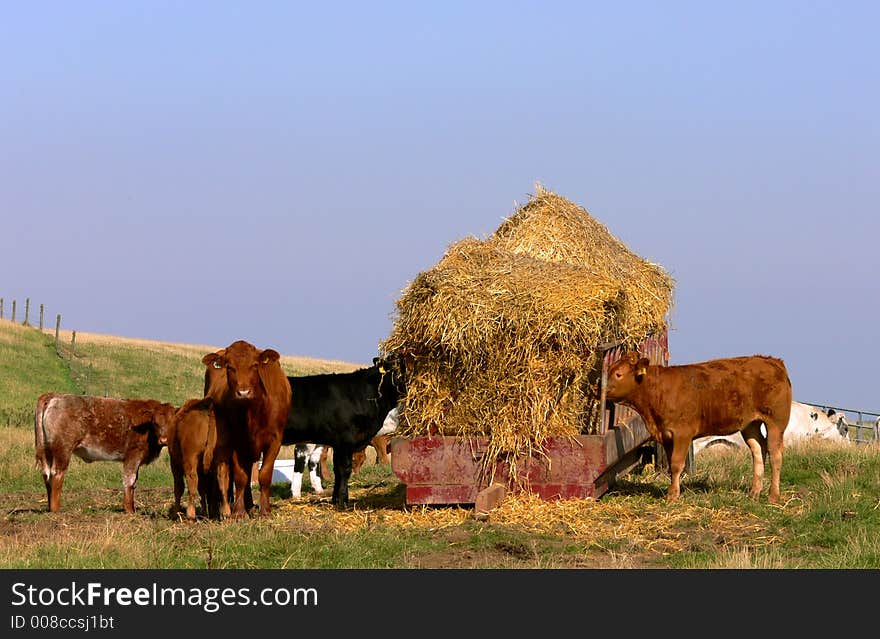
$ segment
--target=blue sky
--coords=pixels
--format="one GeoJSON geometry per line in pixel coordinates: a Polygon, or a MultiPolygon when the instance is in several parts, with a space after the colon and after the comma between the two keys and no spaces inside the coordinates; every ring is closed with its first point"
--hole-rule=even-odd
{"type": "Polygon", "coordinates": [[[395,301],[410,280],[437,262],[449,244],[468,235],[486,236],[527,199],[536,181],[585,207],[639,255],[663,265],[677,281],[669,342],[673,364],[764,352],[786,360],[798,400],[878,411],[878,252],[880,187],[880,48],[876,34],[880,4],[868,2],[412,2],[390,3],[198,2],[0,3],[0,256],[0,297],[45,304],[50,318],[61,312],[67,329],[221,346],[240,338],[290,354],[368,363],[391,328],[395,301]]]}

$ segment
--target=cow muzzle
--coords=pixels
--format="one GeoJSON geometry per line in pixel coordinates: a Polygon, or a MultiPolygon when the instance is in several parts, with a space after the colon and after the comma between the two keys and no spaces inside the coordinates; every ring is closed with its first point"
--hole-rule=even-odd
{"type": "Polygon", "coordinates": [[[238,389],[236,393],[236,398],[242,400],[250,399],[252,396],[252,389],[238,389]]]}

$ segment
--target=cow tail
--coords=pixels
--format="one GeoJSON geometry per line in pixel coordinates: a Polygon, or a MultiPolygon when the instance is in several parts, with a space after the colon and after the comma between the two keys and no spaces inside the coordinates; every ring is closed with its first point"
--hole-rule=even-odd
{"type": "Polygon", "coordinates": [[[46,407],[49,403],[47,398],[40,397],[38,401],[35,413],[34,433],[35,439],[35,462],[38,467],[43,473],[44,477],[48,477],[50,473],[51,460],[45,444],[46,440],[44,423],[44,415],[46,407]]]}
{"type": "Polygon", "coordinates": [[[214,452],[217,442],[217,423],[212,412],[210,416],[206,442],[204,455],[203,456],[203,472],[208,473],[212,465],[214,452]]]}

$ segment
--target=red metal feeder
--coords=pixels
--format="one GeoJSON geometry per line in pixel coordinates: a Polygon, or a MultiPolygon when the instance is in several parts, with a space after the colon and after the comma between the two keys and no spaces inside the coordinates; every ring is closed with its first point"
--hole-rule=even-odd
{"type": "MultiPolygon", "coordinates": [[[[603,410],[599,434],[546,438],[542,451],[536,451],[517,459],[518,484],[543,499],[598,498],[608,490],[617,477],[629,471],[640,461],[641,449],[651,438],[641,418],[629,408],[613,405],[603,410]]],[[[488,442],[486,437],[467,438],[438,436],[425,436],[413,438],[395,438],[391,443],[391,465],[394,472],[406,486],[406,503],[411,504],[474,504],[478,513],[488,512],[502,500],[510,486],[509,465],[500,459],[497,465],[494,484],[490,485],[484,476],[482,462],[488,442]]],[[[640,352],[654,364],[667,365],[669,360],[667,334],[665,330],[659,335],[640,343],[640,352]]],[[[601,348],[604,352],[600,401],[605,405],[606,370],[621,354],[621,347],[612,345],[601,348]]]]}

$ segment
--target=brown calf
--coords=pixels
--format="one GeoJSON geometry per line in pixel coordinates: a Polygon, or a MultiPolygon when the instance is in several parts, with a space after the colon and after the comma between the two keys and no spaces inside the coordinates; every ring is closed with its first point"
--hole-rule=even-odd
{"type": "MultiPolygon", "coordinates": [[[[390,461],[388,454],[388,446],[390,435],[377,435],[371,440],[369,445],[372,445],[376,452],[376,464],[390,465],[390,461]]],[[[352,473],[357,473],[366,461],[366,448],[353,453],[352,460],[352,473]]]]}
{"type": "Polygon", "coordinates": [[[211,397],[188,400],[176,413],[172,431],[168,441],[170,463],[174,481],[174,511],[179,513],[184,489],[184,479],[188,491],[187,518],[193,520],[196,516],[196,495],[198,495],[207,516],[228,517],[231,513],[228,499],[230,450],[227,432],[218,430],[211,397]]]}
{"type": "Polygon", "coordinates": [[[779,496],[779,484],[784,445],[783,437],[791,409],[792,391],[786,368],[782,360],[759,355],[715,360],[700,363],[665,367],[652,365],[637,353],[629,353],[618,360],[608,369],[606,395],[608,400],[630,406],[641,416],[654,439],[663,445],[669,463],[671,482],[667,495],[668,500],[677,499],[680,493],[679,480],[691,442],[696,437],[711,435],[727,435],[740,432],[751,450],[753,461],[753,476],[750,494],[755,499],[762,491],[765,455],[769,452],[772,476],[769,497],[770,503],[777,503],[779,496]],[[761,431],[762,422],[766,427],[766,437],[761,431]]]}
{"type": "Polygon", "coordinates": [[[38,398],[35,416],[35,450],[37,463],[41,468],[51,513],[59,511],[64,477],[73,453],[85,461],[115,461],[123,463],[124,509],[130,513],[134,513],[134,492],[140,466],[151,462],[156,459],[167,441],[168,432],[173,425],[175,406],[153,400],[123,399],[52,393],[45,393],[38,398]]]}

